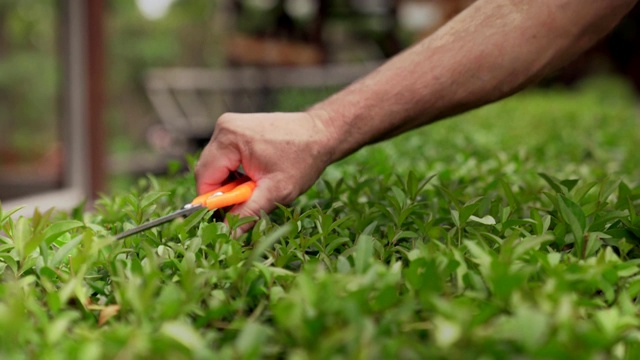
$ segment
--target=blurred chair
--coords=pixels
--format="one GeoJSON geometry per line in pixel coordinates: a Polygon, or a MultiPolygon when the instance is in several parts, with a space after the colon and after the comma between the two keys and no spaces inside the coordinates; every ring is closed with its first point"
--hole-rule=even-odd
{"type": "Polygon", "coordinates": [[[269,67],[240,67],[220,69],[180,68],[154,69],[146,74],[145,89],[159,119],[160,123],[149,131],[149,142],[162,152],[184,152],[196,150],[204,146],[212,134],[217,119],[223,112],[259,112],[280,110],[267,100],[273,100],[273,96],[264,96],[280,90],[292,89],[299,91],[342,87],[363,76],[379,66],[378,61],[348,64],[332,64],[294,67],[279,66],[269,67]]]}

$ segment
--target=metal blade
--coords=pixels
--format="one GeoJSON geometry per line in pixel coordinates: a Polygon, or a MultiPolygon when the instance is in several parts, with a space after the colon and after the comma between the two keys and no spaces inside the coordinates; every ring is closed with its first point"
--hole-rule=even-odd
{"type": "Polygon", "coordinates": [[[117,240],[130,236],[137,233],[141,232],[168,222],[177,218],[188,216],[194,213],[199,210],[205,208],[202,206],[189,206],[177,211],[167,215],[154,220],[148,222],[136,227],[125,231],[115,236],[117,240]]]}

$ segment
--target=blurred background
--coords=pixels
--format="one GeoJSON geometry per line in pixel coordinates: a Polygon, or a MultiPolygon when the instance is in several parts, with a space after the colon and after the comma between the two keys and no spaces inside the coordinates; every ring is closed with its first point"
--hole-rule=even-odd
{"type": "MultiPolygon", "coordinates": [[[[60,0],[0,0],[0,201],[6,206],[31,203],[73,206],[84,198],[126,187],[136,178],[147,173],[159,174],[184,169],[187,156],[198,151],[210,137],[217,117],[225,111],[251,112],[301,110],[372,70],[381,62],[434,31],[474,1],[470,0],[60,0]]],[[[568,66],[543,81],[540,86],[560,83],[569,85],[592,73],[616,73],[640,88],[640,49],[638,42],[638,9],[630,14],[613,34],[568,66]]]]}

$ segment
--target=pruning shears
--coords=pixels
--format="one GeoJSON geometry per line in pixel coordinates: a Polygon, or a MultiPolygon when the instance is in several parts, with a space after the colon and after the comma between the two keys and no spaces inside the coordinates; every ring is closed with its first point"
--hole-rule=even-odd
{"type": "Polygon", "coordinates": [[[244,176],[244,177],[234,180],[220,187],[209,192],[196,197],[191,203],[185,205],[180,210],[130,229],[116,235],[115,239],[121,239],[163,224],[177,218],[189,216],[199,210],[204,209],[214,210],[246,202],[251,196],[256,186],[255,182],[244,176]]]}

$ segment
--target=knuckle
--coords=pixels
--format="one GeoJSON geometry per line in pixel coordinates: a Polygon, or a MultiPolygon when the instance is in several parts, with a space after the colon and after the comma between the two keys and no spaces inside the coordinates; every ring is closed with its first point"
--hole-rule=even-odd
{"type": "Polygon", "coordinates": [[[241,135],[241,128],[239,127],[237,114],[229,113],[225,113],[219,117],[216,123],[214,133],[214,137],[216,142],[220,144],[226,144],[230,142],[234,142],[237,140],[235,138],[241,135]]]}
{"type": "Polygon", "coordinates": [[[226,130],[230,129],[231,126],[234,121],[235,117],[233,113],[224,113],[217,119],[216,124],[215,126],[217,130],[226,130]]]}
{"type": "Polygon", "coordinates": [[[260,212],[260,208],[256,205],[246,204],[239,209],[235,210],[235,209],[231,211],[231,214],[235,214],[237,216],[241,218],[252,217],[259,217],[260,212]]]}
{"type": "Polygon", "coordinates": [[[285,181],[281,181],[277,183],[277,184],[273,194],[277,194],[275,202],[283,205],[287,205],[294,201],[298,194],[292,185],[285,181]]]}
{"type": "Polygon", "coordinates": [[[246,211],[240,215],[243,217],[259,217],[260,213],[260,209],[258,208],[253,207],[246,209],[246,211]]]}

